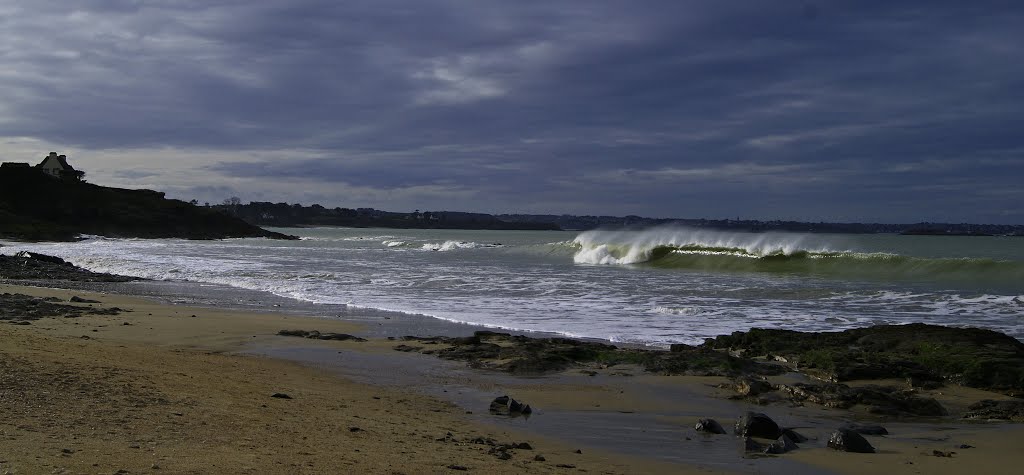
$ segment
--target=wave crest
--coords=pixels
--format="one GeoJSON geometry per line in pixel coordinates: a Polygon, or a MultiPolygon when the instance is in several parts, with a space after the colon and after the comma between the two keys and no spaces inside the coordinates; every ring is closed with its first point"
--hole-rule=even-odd
{"type": "Polygon", "coordinates": [[[751,233],[712,231],[675,227],[633,231],[590,231],[580,234],[575,240],[576,251],[573,261],[579,264],[608,265],[631,265],[640,264],[657,267],[709,271],[757,272],[826,275],[840,277],[891,280],[949,280],[979,283],[1001,283],[1024,282],[1024,262],[998,260],[987,258],[935,258],[915,257],[883,252],[862,252],[850,250],[838,250],[844,247],[828,239],[842,239],[835,236],[776,233],[751,233]]]}

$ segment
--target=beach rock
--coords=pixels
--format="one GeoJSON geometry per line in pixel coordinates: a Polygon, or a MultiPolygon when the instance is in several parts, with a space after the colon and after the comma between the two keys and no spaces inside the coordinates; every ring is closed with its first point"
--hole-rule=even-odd
{"type": "Polygon", "coordinates": [[[364,342],[368,340],[348,334],[340,333],[322,333],[316,330],[307,331],[305,330],[286,330],[280,330],[277,334],[281,336],[289,336],[323,340],[351,341],[364,342]]]}
{"type": "Polygon", "coordinates": [[[751,452],[762,453],[767,449],[767,445],[761,443],[749,437],[745,437],[743,444],[743,451],[749,453],[751,452]]]}
{"type": "Polygon", "coordinates": [[[407,352],[419,352],[424,348],[421,346],[413,346],[402,344],[393,347],[394,351],[407,352]]]}
{"type": "Polygon", "coordinates": [[[782,435],[789,438],[792,441],[796,443],[803,443],[809,441],[809,439],[794,430],[790,428],[783,428],[782,431],[782,435]]]}
{"type": "Polygon", "coordinates": [[[530,444],[525,442],[522,442],[517,444],[513,444],[515,449],[528,450],[533,450],[533,448],[530,444]]]}
{"type": "Polygon", "coordinates": [[[273,398],[284,399],[291,399],[293,398],[289,395],[285,393],[281,393],[277,392],[279,393],[274,393],[270,396],[273,398]]]}
{"type": "Polygon", "coordinates": [[[61,300],[52,297],[40,298],[22,294],[2,293],[0,297],[0,321],[10,321],[16,324],[27,325],[32,321],[47,317],[56,317],[73,318],[85,315],[118,315],[122,310],[115,307],[108,308],[88,306],[80,306],[57,303],[61,300]]]}
{"type": "Polygon", "coordinates": [[[75,303],[101,303],[100,301],[87,299],[80,297],[76,296],[72,296],[69,300],[70,302],[75,303]]]}
{"type": "Polygon", "coordinates": [[[847,409],[856,405],[868,406],[868,411],[875,414],[892,415],[940,416],[949,414],[945,408],[933,398],[918,396],[915,391],[891,386],[869,385],[854,387],[839,383],[825,383],[819,384],[805,383],[779,384],[779,392],[793,402],[810,402],[832,408],[847,409]]]}
{"type": "Polygon", "coordinates": [[[546,459],[543,455],[539,454],[538,454],[534,456],[533,460],[536,461],[541,462],[546,461],[546,459]]]}
{"type": "Polygon", "coordinates": [[[368,340],[348,334],[340,333],[323,333],[318,336],[318,339],[323,340],[349,341],[364,342],[368,340]]]}
{"type": "Polygon", "coordinates": [[[736,393],[744,397],[757,396],[761,394],[766,393],[774,389],[771,384],[764,380],[751,378],[741,378],[734,381],[736,393]]]}
{"type": "Polygon", "coordinates": [[[520,416],[528,416],[532,414],[532,409],[529,405],[523,404],[507,396],[496,397],[489,405],[489,413],[496,415],[503,415],[515,417],[520,416]]]}
{"type": "Polygon", "coordinates": [[[449,469],[459,471],[468,471],[468,468],[464,466],[460,465],[453,464],[446,467],[449,469]]]}
{"type": "Polygon", "coordinates": [[[705,340],[702,348],[735,351],[741,350],[750,356],[782,356],[799,371],[833,382],[861,379],[910,378],[922,385],[924,381],[944,381],[965,386],[1002,392],[1011,395],[1024,394],[1024,343],[999,332],[974,328],[955,328],[915,323],[904,325],[881,325],[835,332],[802,332],[774,329],[755,329],[705,340]]]}
{"type": "Polygon", "coordinates": [[[983,419],[1006,420],[1018,422],[1024,422],[1024,400],[1016,399],[1018,400],[983,400],[970,405],[962,417],[966,419],[983,419]]]}
{"type": "Polygon", "coordinates": [[[86,282],[124,282],[138,280],[143,280],[138,278],[93,272],[77,267],[57,257],[28,252],[21,252],[12,256],[0,255],[0,278],[5,279],[60,280],[86,282]]]}
{"type": "Polygon", "coordinates": [[[713,419],[709,418],[701,418],[696,424],[694,428],[700,432],[707,432],[713,434],[727,434],[726,430],[722,427],[720,423],[713,419]]]}
{"type": "Polygon", "coordinates": [[[865,438],[856,432],[848,429],[841,428],[831,434],[827,444],[828,447],[836,450],[857,453],[874,453],[875,449],[865,438]]]}
{"type": "Polygon", "coordinates": [[[571,367],[599,364],[603,367],[619,365],[637,365],[649,372],[664,374],[675,374],[736,377],[746,375],[763,375],[780,374],[787,371],[786,367],[776,364],[767,364],[733,357],[721,352],[685,345],[674,347],[673,351],[620,348],[605,343],[559,338],[533,338],[489,331],[477,331],[470,337],[427,337],[405,336],[403,340],[432,344],[447,345],[436,349],[418,351],[425,354],[432,354],[444,359],[466,361],[471,367],[497,370],[515,374],[532,375],[562,371],[571,367]]]}
{"type": "Polygon", "coordinates": [[[764,453],[769,454],[783,454],[795,450],[799,448],[794,441],[784,434],[779,439],[771,443],[764,449],[764,453]]]}
{"type": "Polygon", "coordinates": [[[735,434],[742,437],[755,437],[769,439],[776,439],[782,435],[782,432],[778,425],[768,416],[762,413],[756,413],[748,411],[737,419],[734,430],[735,434]]]}
{"type": "Polygon", "coordinates": [[[303,337],[304,338],[309,335],[309,331],[299,330],[284,330],[279,330],[278,335],[282,336],[286,336],[303,337]]]}
{"type": "Polygon", "coordinates": [[[869,425],[853,423],[842,425],[841,429],[845,429],[853,431],[863,435],[885,435],[890,434],[885,427],[878,425],[869,425]]]}

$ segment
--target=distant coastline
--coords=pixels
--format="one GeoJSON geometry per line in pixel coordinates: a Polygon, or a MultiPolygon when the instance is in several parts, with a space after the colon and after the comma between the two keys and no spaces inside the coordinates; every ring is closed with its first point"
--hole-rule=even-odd
{"type": "Polygon", "coordinates": [[[1024,225],[1006,225],[959,223],[911,223],[907,224],[807,222],[772,220],[695,219],[601,216],[518,214],[492,214],[449,211],[430,211],[396,212],[379,210],[372,208],[329,208],[316,204],[309,206],[285,203],[253,202],[247,204],[227,201],[210,207],[257,226],[290,227],[315,226],[370,227],[408,229],[464,229],[584,231],[601,228],[642,228],[664,225],[673,225],[720,230],[755,232],[773,231],[807,233],[934,235],[955,236],[1024,236],[1024,225]]]}

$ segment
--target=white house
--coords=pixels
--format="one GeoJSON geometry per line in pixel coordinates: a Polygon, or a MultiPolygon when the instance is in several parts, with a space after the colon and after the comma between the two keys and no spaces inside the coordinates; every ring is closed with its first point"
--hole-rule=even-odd
{"type": "Polygon", "coordinates": [[[68,164],[67,159],[65,155],[59,155],[55,152],[50,152],[50,154],[46,157],[36,167],[49,175],[57,178],[72,177],[79,179],[84,175],[84,172],[78,171],[68,164]]]}

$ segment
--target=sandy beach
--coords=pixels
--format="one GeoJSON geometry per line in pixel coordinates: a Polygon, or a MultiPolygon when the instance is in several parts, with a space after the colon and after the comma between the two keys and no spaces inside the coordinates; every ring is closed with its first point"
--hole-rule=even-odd
{"type": "MultiPolygon", "coordinates": [[[[883,421],[892,435],[868,437],[877,454],[842,453],[823,447],[829,432],[843,421],[864,417],[853,412],[812,407],[757,406],[725,399],[719,378],[654,376],[624,365],[584,373],[572,370],[545,379],[495,376],[423,355],[394,352],[395,341],[374,338],[367,342],[311,340],[277,335],[284,328],[360,335],[360,326],[338,320],[168,305],[136,297],[0,284],[0,291],[68,301],[73,295],[98,302],[70,305],[121,308],[120,314],[41,318],[25,325],[0,324],[0,473],[463,473],[863,473],[877,469],[892,473],[1012,473],[1024,460],[1018,446],[1024,432],[1020,424],[962,422],[952,418],[933,421],[883,421]],[[812,441],[784,457],[743,458],[740,440],[731,435],[709,436],[691,430],[698,415],[718,418],[727,428],[742,410],[762,411],[810,436],[812,441]],[[529,425],[488,418],[485,395],[509,393],[539,409],[529,425]],[[629,430],[642,437],[653,420],[678,427],[681,435],[672,445],[642,447],[629,430]],[[621,451],[600,440],[588,445],[585,432],[599,430],[601,424],[619,424],[621,451]]],[[[977,399],[1003,396],[946,387],[932,394],[952,411],[977,399]]]]}

